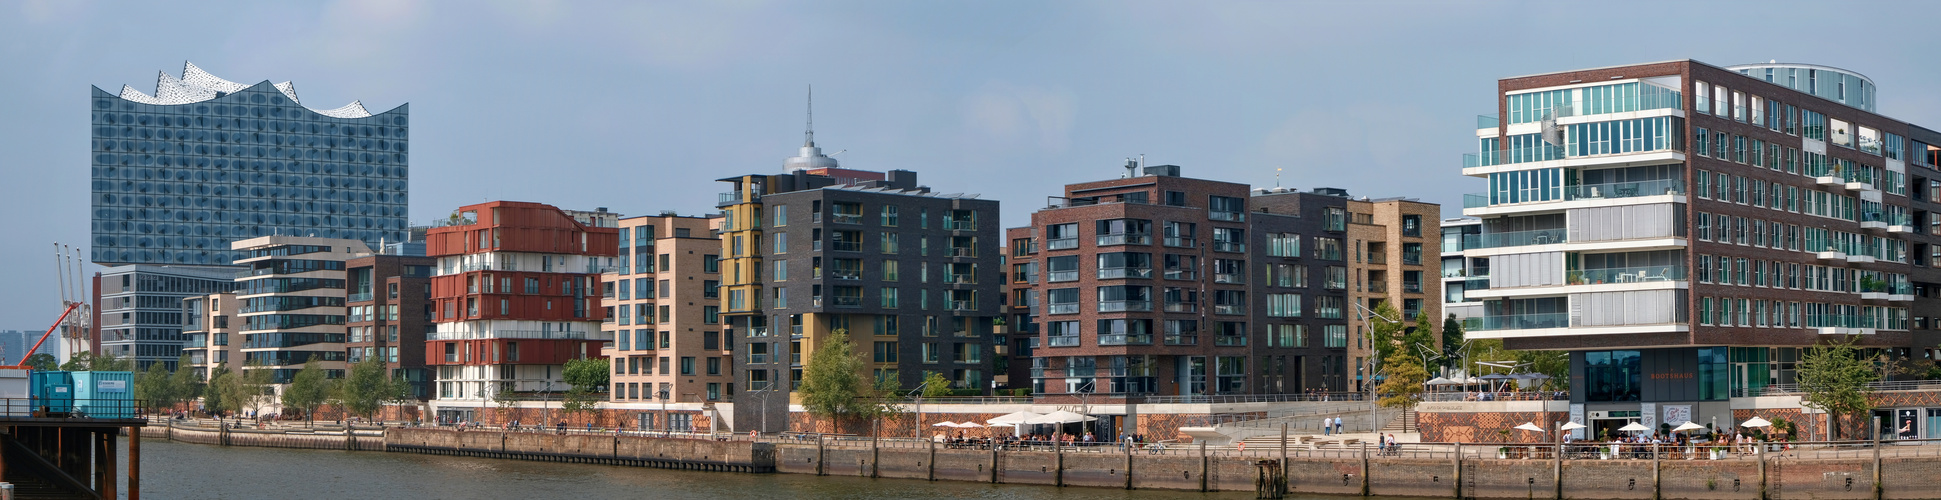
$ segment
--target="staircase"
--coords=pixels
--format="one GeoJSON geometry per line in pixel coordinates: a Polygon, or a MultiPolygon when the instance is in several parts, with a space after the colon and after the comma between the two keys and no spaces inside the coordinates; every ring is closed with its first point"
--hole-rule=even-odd
{"type": "Polygon", "coordinates": [[[1417,419],[1418,412],[1412,409],[1407,409],[1402,412],[1398,418],[1391,419],[1379,432],[1384,433],[1395,433],[1418,432],[1417,419]]]}

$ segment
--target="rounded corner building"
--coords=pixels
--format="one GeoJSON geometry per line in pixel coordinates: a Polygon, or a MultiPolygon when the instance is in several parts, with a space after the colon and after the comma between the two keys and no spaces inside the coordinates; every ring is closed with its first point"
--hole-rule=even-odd
{"type": "Polygon", "coordinates": [[[117,96],[94,86],[92,98],[92,261],[102,264],[228,265],[245,255],[229,246],[231,241],[273,235],[355,239],[371,244],[406,240],[408,209],[408,104],[373,115],[358,101],[337,109],[315,110],[302,106],[291,82],[245,85],[221,79],[187,63],[179,78],[161,72],[152,97],[125,85],[117,96]]]}

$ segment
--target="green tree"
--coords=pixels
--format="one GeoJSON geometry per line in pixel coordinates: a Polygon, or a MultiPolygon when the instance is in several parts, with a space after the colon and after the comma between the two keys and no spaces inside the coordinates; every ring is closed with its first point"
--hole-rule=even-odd
{"type": "Polygon", "coordinates": [[[608,359],[575,359],[567,362],[563,370],[563,379],[571,386],[563,396],[561,410],[570,415],[586,413],[595,410],[610,382],[611,366],[608,359]]]}
{"type": "Polygon", "coordinates": [[[134,362],[130,359],[120,358],[110,353],[95,356],[89,366],[87,371],[133,371],[134,362]]]}
{"type": "Polygon", "coordinates": [[[1526,371],[1545,374],[1550,377],[1546,382],[1549,387],[1559,390],[1568,389],[1569,360],[1567,351],[1527,350],[1512,350],[1505,348],[1502,339],[1480,339],[1471,341],[1469,359],[1472,365],[1478,362],[1509,363],[1526,365],[1526,371]]]}
{"type": "Polygon", "coordinates": [[[191,365],[189,356],[185,354],[178,358],[177,369],[171,376],[172,397],[170,402],[172,406],[178,403],[191,403],[203,392],[203,385],[198,375],[198,369],[191,365]]]}
{"type": "Polygon", "coordinates": [[[175,397],[171,378],[163,363],[156,362],[151,364],[148,370],[135,379],[134,396],[137,400],[145,402],[148,408],[159,409],[170,407],[175,397]]]}
{"type": "Polygon", "coordinates": [[[247,361],[240,373],[232,375],[236,381],[230,386],[233,392],[228,395],[238,411],[247,410],[259,419],[262,415],[261,410],[271,402],[275,396],[270,394],[273,378],[272,370],[263,367],[257,361],[247,361]]]}
{"type": "Polygon", "coordinates": [[[218,365],[211,373],[202,396],[204,409],[211,412],[235,412],[234,401],[227,396],[234,394],[235,376],[224,365],[218,365]]]}
{"type": "Polygon", "coordinates": [[[1826,342],[1808,349],[1801,358],[1797,368],[1797,379],[1800,391],[1806,394],[1800,403],[1804,406],[1826,412],[1831,423],[1829,439],[1840,439],[1838,423],[1843,415],[1863,415],[1874,407],[1869,397],[1872,391],[1868,384],[1881,379],[1873,361],[1864,357],[1857,345],[1859,336],[1849,336],[1842,340],[1826,342]]]}
{"type": "Polygon", "coordinates": [[[833,420],[838,423],[846,419],[870,419],[894,414],[900,409],[895,400],[895,392],[899,389],[893,381],[885,379],[872,383],[862,374],[867,365],[850,340],[845,329],[835,329],[824,336],[816,347],[804,369],[803,381],[799,390],[805,409],[814,416],[833,420]]]}
{"type": "Polygon", "coordinates": [[[90,371],[93,364],[94,354],[90,351],[81,351],[71,356],[69,360],[59,366],[59,370],[64,371],[90,371]]]}
{"type": "Polygon", "coordinates": [[[952,381],[940,373],[935,371],[925,371],[922,395],[927,398],[933,398],[949,396],[953,394],[951,387],[952,381]]]}
{"type": "Polygon", "coordinates": [[[317,408],[322,405],[330,398],[331,382],[322,368],[319,360],[312,358],[293,376],[290,383],[285,387],[281,396],[281,403],[284,408],[301,410],[307,422],[314,425],[314,414],[317,408]]]}
{"type": "Polygon", "coordinates": [[[376,358],[368,358],[352,366],[346,377],[338,386],[336,399],[340,402],[345,412],[372,420],[385,404],[396,398],[396,394],[400,389],[396,387],[387,373],[388,369],[385,362],[376,358]]]}
{"type": "Polygon", "coordinates": [[[1406,410],[1413,407],[1421,401],[1429,374],[1423,367],[1420,359],[1412,353],[1402,350],[1396,350],[1385,362],[1384,379],[1379,388],[1380,393],[1384,395],[1379,404],[1386,407],[1406,410]]]}
{"type": "Polygon", "coordinates": [[[57,369],[58,365],[57,359],[53,355],[46,353],[36,353],[23,360],[22,364],[29,367],[35,371],[53,371],[57,369]]]}
{"type": "Polygon", "coordinates": [[[1401,348],[1403,341],[1402,334],[1404,327],[1400,313],[1387,301],[1383,300],[1376,305],[1366,319],[1369,326],[1368,338],[1374,351],[1374,360],[1386,360],[1390,358],[1392,353],[1401,348]]]}
{"type": "Polygon", "coordinates": [[[1459,367],[1461,363],[1462,347],[1465,341],[1465,333],[1461,321],[1451,312],[1443,322],[1441,334],[1442,338],[1442,351],[1444,356],[1441,365],[1448,367],[1459,367]]]}

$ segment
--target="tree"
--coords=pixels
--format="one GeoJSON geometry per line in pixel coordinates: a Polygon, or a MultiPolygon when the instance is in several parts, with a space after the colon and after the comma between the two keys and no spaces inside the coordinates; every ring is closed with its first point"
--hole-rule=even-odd
{"type": "Polygon", "coordinates": [[[330,397],[332,384],[321,367],[320,361],[314,357],[304,363],[303,367],[293,377],[281,396],[281,405],[287,409],[296,409],[302,411],[306,420],[314,426],[314,414],[317,408],[325,403],[330,397]]]}
{"type": "Polygon", "coordinates": [[[387,373],[388,369],[385,362],[376,358],[368,358],[350,367],[350,371],[338,386],[335,399],[339,401],[345,412],[373,420],[386,403],[396,398],[396,393],[400,391],[395,385],[387,373]]]}
{"type": "Polygon", "coordinates": [[[1546,374],[1550,377],[1546,382],[1549,387],[1560,390],[1568,389],[1569,362],[1568,353],[1564,351],[1530,350],[1512,350],[1505,348],[1502,339],[1481,339],[1470,341],[1469,359],[1472,363],[1481,362],[1524,364],[1530,372],[1546,374]]]}
{"type": "Polygon", "coordinates": [[[1384,371],[1385,377],[1379,388],[1380,393],[1385,395],[1379,402],[1381,406],[1406,410],[1413,407],[1421,401],[1429,374],[1423,367],[1420,359],[1412,353],[1402,350],[1397,350],[1384,363],[1386,367],[1384,371]]]}
{"type": "Polygon", "coordinates": [[[563,371],[563,379],[571,386],[563,396],[561,410],[569,414],[589,412],[595,409],[600,399],[600,393],[604,392],[610,383],[610,375],[611,365],[607,359],[577,359],[566,362],[563,371]]]}
{"type": "Polygon", "coordinates": [[[270,403],[275,396],[268,394],[271,388],[273,379],[272,370],[264,368],[256,361],[246,361],[241,373],[232,375],[236,379],[230,387],[234,391],[226,396],[233,400],[233,405],[238,411],[247,410],[255,417],[260,418],[262,408],[270,403]]]}
{"type": "Polygon", "coordinates": [[[1828,413],[1830,439],[1838,439],[1840,418],[1844,415],[1862,415],[1871,410],[1873,406],[1869,397],[1872,392],[1868,384],[1881,379],[1871,359],[1865,359],[1857,346],[1859,336],[1849,336],[1843,340],[1832,341],[1810,348],[1804,353],[1797,366],[1797,378],[1800,391],[1806,394],[1800,404],[1828,413]]]}
{"type": "Polygon", "coordinates": [[[835,329],[821,339],[804,370],[802,385],[798,391],[806,410],[813,415],[841,422],[845,419],[866,419],[895,414],[899,409],[894,400],[895,392],[900,389],[893,381],[885,379],[870,383],[862,375],[867,365],[856,351],[845,329],[835,329]]]}
{"type": "Polygon", "coordinates": [[[163,363],[156,362],[150,365],[149,369],[137,378],[134,382],[134,397],[138,400],[146,402],[148,408],[159,409],[171,406],[171,402],[174,398],[174,390],[171,384],[172,380],[163,363]]]}
{"type": "Polygon", "coordinates": [[[1442,339],[1442,350],[1443,354],[1442,365],[1448,367],[1457,367],[1461,365],[1462,346],[1465,341],[1465,333],[1461,321],[1452,313],[1444,320],[1441,333],[1442,339]]]}
{"type": "Polygon", "coordinates": [[[57,359],[53,355],[45,353],[36,353],[23,360],[22,364],[27,366],[36,371],[53,371],[57,369],[58,365],[57,359]]]}
{"type": "Polygon", "coordinates": [[[203,392],[203,386],[198,375],[199,370],[192,366],[189,356],[185,354],[178,358],[177,369],[170,378],[171,394],[170,407],[178,403],[190,403],[203,392]]]}
{"type": "Polygon", "coordinates": [[[218,365],[211,373],[202,396],[204,409],[211,412],[222,412],[235,411],[234,400],[227,397],[234,393],[235,376],[223,365],[218,365]]]}
{"type": "Polygon", "coordinates": [[[949,396],[954,392],[950,389],[951,381],[939,372],[931,371],[924,371],[925,375],[922,396],[928,398],[933,398],[949,396]]]}
{"type": "Polygon", "coordinates": [[[133,371],[134,362],[130,359],[119,358],[110,353],[94,356],[87,370],[88,371],[133,371]]]}
{"type": "Polygon", "coordinates": [[[1373,308],[1372,313],[1366,319],[1370,332],[1368,337],[1376,360],[1388,360],[1394,351],[1401,348],[1403,339],[1401,334],[1404,327],[1400,313],[1387,301],[1383,300],[1373,308]]]}

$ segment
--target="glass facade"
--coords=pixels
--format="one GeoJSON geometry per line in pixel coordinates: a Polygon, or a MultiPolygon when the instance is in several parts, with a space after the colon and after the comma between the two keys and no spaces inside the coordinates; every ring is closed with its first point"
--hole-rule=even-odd
{"type": "Polygon", "coordinates": [[[361,118],[338,118],[305,108],[267,81],[229,93],[215,92],[213,98],[181,104],[152,104],[128,99],[94,88],[92,103],[92,261],[99,263],[223,265],[246,256],[230,249],[230,241],[275,234],[357,239],[375,247],[381,240],[404,241],[408,229],[408,106],[361,118]]]}

